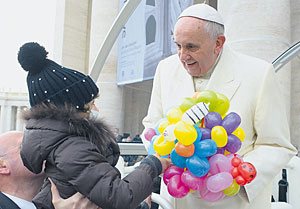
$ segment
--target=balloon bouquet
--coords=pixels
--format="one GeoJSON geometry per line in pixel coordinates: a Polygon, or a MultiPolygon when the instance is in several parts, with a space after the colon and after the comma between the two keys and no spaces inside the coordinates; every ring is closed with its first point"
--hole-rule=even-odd
{"type": "Polygon", "coordinates": [[[243,129],[239,127],[241,120],[240,116],[236,113],[232,112],[226,114],[229,108],[229,101],[227,97],[222,94],[208,90],[196,92],[193,97],[188,97],[184,98],[179,107],[170,108],[166,113],[164,118],[157,122],[154,129],[149,127],[146,131],[144,135],[147,140],[151,141],[148,151],[149,154],[157,153],[163,157],[170,158],[174,165],[166,170],[163,177],[164,182],[167,186],[168,191],[170,195],[176,198],[181,198],[190,193],[194,196],[212,202],[220,200],[227,196],[235,196],[239,191],[240,187],[252,181],[256,175],[256,169],[251,163],[243,162],[243,158],[236,153],[240,148],[245,137],[243,129]]]}

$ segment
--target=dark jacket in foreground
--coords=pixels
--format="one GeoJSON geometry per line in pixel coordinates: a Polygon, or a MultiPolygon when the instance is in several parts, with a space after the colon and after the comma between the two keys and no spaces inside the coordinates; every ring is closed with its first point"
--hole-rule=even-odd
{"type": "MultiPolygon", "coordinates": [[[[158,159],[153,156],[145,158],[135,170],[121,180],[119,171],[114,167],[118,160],[119,154],[119,148],[109,128],[100,120],[93,120],[81,118],[76,110],[72,110],[65,108],[47,108],[39,106],[25,113],[24,118],[27,122],[26,128],[22,145],[21,155],[24,165],[31,171],[37,174],[41,172],[43,168],[43,163],[46,159],[46,166],[45,170],[47,177],[50,177],[56,185],[62,198],[67,198],[78,192],[89,198],[93,202],[103,209],[127,209],[134,208],[147,197],[151,193],[153,185],[153,179],[161,173],[161,165],[158,159]]],[[[50,181],[46,181],[41,191],[35,198],[33,202],[40,208],[53,208],[51,201],[50,181]]]]}

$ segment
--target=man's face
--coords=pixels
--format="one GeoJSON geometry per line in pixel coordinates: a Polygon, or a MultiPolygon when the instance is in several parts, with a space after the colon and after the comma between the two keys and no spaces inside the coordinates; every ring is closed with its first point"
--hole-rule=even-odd
{"type": "Polygon", "coordinates": [[[205,31],[203,27],[205,21],[196,18],[190,17],[183,17],[178,20],[175,26],[174,33],[174,40],[177,46],[178,55],[184,67],[191,76],[199,77],[204,75],[212,67],[216,60],[219,52],[220,52],[217,48],[218,44],[216,40],[211,40],[209,36],[205,31]]]}

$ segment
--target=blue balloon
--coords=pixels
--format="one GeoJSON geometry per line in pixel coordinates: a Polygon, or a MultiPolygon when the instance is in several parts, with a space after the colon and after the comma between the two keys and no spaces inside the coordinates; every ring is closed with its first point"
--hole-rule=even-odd
{"type": "Polygon", "coordinates": [[[186,166],[186,162],[187,158],[177,154],[175,150],[175,148],[173,148],[173,150],[171,152],[171,160],[175,166],[182,168],[185,168],[186,166]]]}
{"type": "Polygon", "coordinates": [[[148,147],[148,155],[152,155],[156,153],[153,147],[153,144],[149,144],[151,145],[148,147]]]}
{"type": "Polygon", "coordinates": [[[160,157],[165,158],[169,158],[169,154],[165,155],[160,155],[160,157]]]}
{"type": "Polygon", "coordinates": [[[190,157],[186,160],[186,166],[190,172],[194,175],[198,177],[200,177],[204,176],[209,172],[210,166],[209,162],[207,158],[201,158],[196,155],[194,155],[190,157]]]}
{"type": "Polygon", "coordinates": [[[152,137],[150,144],[147,151],[148,153],[148,155],[152,155],[156,153],[156,152],[153,147],[154,142],[158,136],[156,135],[152,137]]]}
{"type": "Polygon", "coordinates": [[[200,128],[196,125],[193,125],[193,126],[195,129],[197,133],[197,136],[196,141],[200,141],[202,137],[202,133],[200,128]]]}
{"type": "Polygon", "coordinates": [[[196,143],[194,143],[195,147],[195,152],[194,150],[195,155],[196,155],[201,158],[204,157],[212,156],[212,155],[216,154],[217,150],[217,146],[214,140],[210,139],[204,139],[206,140],[202,140],[196,143]]]}

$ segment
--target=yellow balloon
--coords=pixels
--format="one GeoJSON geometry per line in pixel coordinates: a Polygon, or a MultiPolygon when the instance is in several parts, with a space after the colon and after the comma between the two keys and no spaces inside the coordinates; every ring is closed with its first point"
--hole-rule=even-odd
{"type": "Polygon", "coordinates": [[[197,132],[195,128],[191,125],[183,121],[179,121],[175,126],[174,132],[176,139],[178,139],[179,142],[184,145],[187,146],[191,144],[196,140],[197,136],[197,132]]]}
{"type": "Polygon", "coordinates": [[[174,124],[181,120],[183,113],[180,108],[176,107],[175,108],[171,108],[171,109],[167,111],[166,116],[168,120],[171,124],[174,124]]]}
{"type": "Polygon", "coordinates": [[[159,125],[158,129],[161,135],[162,134],[163,134],[164,131],[170,124],[168,120],[163,120],[159,125]]]}
{"type": "Polygon", "coordinates": [[[225,156],[232,153],[230,153],[230,152],[225,149],[224,154],[225,156]]]}
{"type": "Polygon", "coordinates": [[[226,130],[221,126],[216,126],[212,128],[211,133],[211,137],[213,141],[214,139],[215,143],[216,141],[217,147],[222,147],[226,146],[228,140],[228,136],[226,130]]]}
{"type": "Polygon", "coordinates": [[[172,150],[175,146],[175,142],[173,141],[168,141],[164,139],[163,135],[159,135],[155,140],[153,144],[153,147],[156,153],[158,153],[160,155],[166,155],[170,154],[172,150]]]}
{"type": "Polygon", "coordinates": [[[228,110],[230,105],[229,102],[228,98],[224,95],[220,93],[216,93],[217,97],[217,105],[211,110],[214,112],[218,112],[221,116],[225,114],[228,110]]]}
{"type": "Polygon", "coordinates": [[[240,188],[241,187],[237,184],[235,179],[234,178],[232,185],[222,191],[225,195],[229,196],[233,196],[237,194],[239,192],[240,188]]]}
{"type": "Polygon", "coordinates": [[[244,141],[245,137],[245,133],[243,129],[239,127],[233,132],[232,133],[232,134],[238,137],[241,141],[242,143],[244,141]]]}

